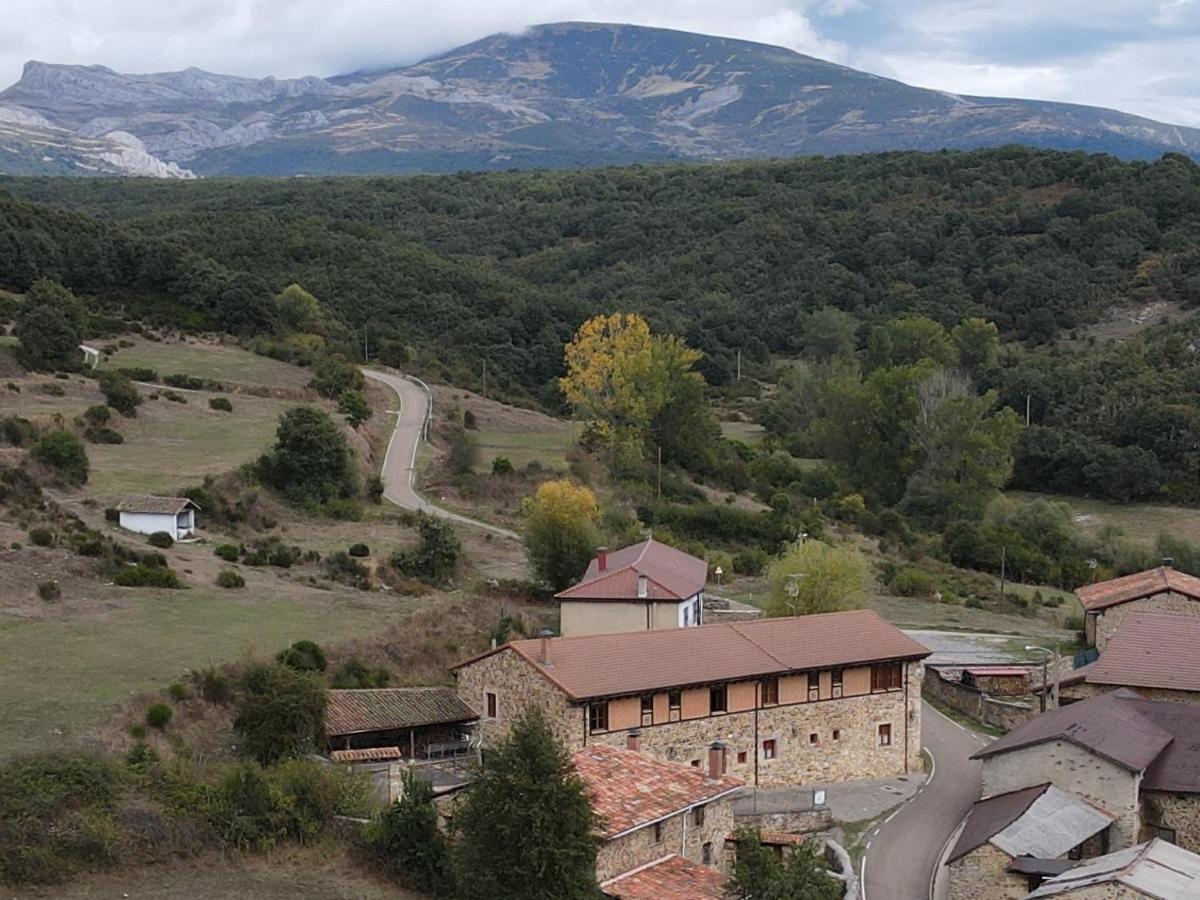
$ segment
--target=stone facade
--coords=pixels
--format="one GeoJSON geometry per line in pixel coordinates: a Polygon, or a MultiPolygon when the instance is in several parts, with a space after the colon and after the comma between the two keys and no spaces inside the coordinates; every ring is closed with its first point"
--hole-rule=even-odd
{"type": "Polygon", "coordinates": [[[597,881],[604,881],[673,853],[701,865],[727,872],[727,855],[725,851],[725,839],[734,829],[732,797],[726,797],[704,805],[703,823],[696,826],[694,809],[683,811],[660,821],[658,830],[652,823],[606,841],[597,854],[597,881]]]}
{"type": "Polygon", "coordinates": [[[1142,791],[1142,808],[1144,828],[1141,840],[1148,840],[1162,834],[1157,829],[1169,829],[1174,832],[1171,842],[1194,853],[1200,853],[1200,795],[1157,791],[1142,791]]]}
{"type": "Polygon", "coordinates": [[[989,843],[985,843],[949,864],[949,900],[1022,900],[1030,891],[1028,876],[1006,872],[1012,857],[989,843]]]}
{"type": "Polygon", "coordinates": [[[1147,900],[1147,895],[1137,890],[1118,883],[1106,883],[1071,890],[1054,895],[1057,900],[1147,900]]]}
{"type": "Polygon", "coordinates": [[[937,668],[926,666],[922,690],[923,694],[940,701],[950,707],[980,722],[1007,731],[1012,729],[1040,713],[1040,703],[1012,699],[998,700],[975,687],[947,677],[937,668]]]}
{"type": "Polygon", "coordinates": [[[1075,744],[1064,741],[1050,741],[985,757],[983,761],[982,776],[983,785],[982,796],[987,797],[1049,782],[1065,792],[1072,794],[1117,817],[1111,829],[1111,850],[1118,850],[1138,843],[1140,829],[1139,776],[1075,744]]]}
{"type": "MultiPolygon", "coordinates": [[[[1125,689],[1133,691],[1145,699],[1192,704],[1200,704],[1200,692],[1130,686],[1125,689]]],[[[1109,693],[1123,686],[1117,685],[1094,684],[1085,682],[1062,688],[1061,694],[1063,701],[1078,701],[1109,693]]]]}
{"type": "Polygon", "coordinates": [[[1200,617],[1200,601],[1175,592],[1169,591],[1086,613],[1085,628],[1087,639],[1098,649],[1102,651],[1109,638],[1113,635],[1125,617],[1131,613],[1156,613],[1182,615],[1200,617]]]}
{"type": "Polygon", "coordinates": [[[545,678],[514,650],[504,649],[457,670],[457,688],[460,698],[480,715],[479,732],[483,748],[490,748],[505,737],[511,724],[533,710],[540,710],[559,740],[571,751],[583,746],[586,724],[586,709],[570,703],[565,693],[545,678]],[[489,716],[488,693],[495,695],[495,717],[489,716]]]}

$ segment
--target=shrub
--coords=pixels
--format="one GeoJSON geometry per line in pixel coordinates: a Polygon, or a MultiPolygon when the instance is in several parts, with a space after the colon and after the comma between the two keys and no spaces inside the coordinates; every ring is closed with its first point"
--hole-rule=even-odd
{"type": "Polygon", "coordinates": [[[217,574],[215,583],[218,587],[226,589],[237,589],[245,586],[245,580],[243,576],[238,573],[231,570],[222,570],[217,574]]]}
{"type": "Polygon", "coordinates": [[[83,443],[74,435],[66,431],[58,430],[47,434],[32,447],[31,454],[36,461],[50,469],[69,484],[80,485],[88,480],[89,464],[86,450],[83,443]]]}
{"type": "Polygon", "coordinates": [[[148,382],[154,382],[158,381],[158,374],[156,370],[148,367],[120,367],[116,371],[133,381],[148,382]]]}
{"type": "Polygon", "coordinates": [[[186,404],[187,400],[184,396],[172,390],[167,390],[162,393],[163,397],[169,401],[182,404],[186,404]]]}
{"type": "Polygon", "coordinates": [[[365,487],[365,495],[371,503],[377,504],[381,503],[384,491],[384,486],[382,480],[379,476],[370,476],[367,480],[365,487]]]}
{"type": "Polygon", "coordinates": [[[38,595],[42,600],[52,602],[61,598],[61,588],[58,582],[54,580],[49,580],[38,583],[38,595]]]}
{"type": "Polygon", "coordinates": [[[130,736],[139,741],[144,740],[147,735],[147,726],[143,723],[133,723],[128,729],[130,736]]]}
{"type": "Polygon", "coordinates": [[[463,418],[463,425],[465,429],[472,430],[478,430],[477,418],[474,412],[470,410],[465,410],[463,418]]]}
{"type": "Polygon", "coordinates": [[[170,697],[177,702],[183,701],[187,696],[187,688],[182,682],[175,682],[168,686],[167,691],[170,697]]]}
{"type": "Polygon", "coordinates": [[[479,456],[478,440],[463,428],[455,427],[450,431],[447,464],[450,470],[455,476],[460,477],[470,473],[478,462],[479,456]]]}
{"type": "Polygon", "coordinates": [[[330,518],[341,521],[359,521],[362,517],[362,511],[358,502],[350,498],[336,498],[327,501],[323,506],[322,511],[330,518]]]}
{"type": "Polygon", "coordinates": [[[221,779],[214,792],[212,814],[213,822],[224,841],[242,850],[267,849],[287,833],[287,818],[281,793],[271,785],[263,770],[254,763],[243,763],[229,769],[221,779]]]}
{"type": "Polygon", "coordinates": [[[325,689],[315,678],[284,666],[259,664],[246,669],[240,681],[240,696],[234,728],[241,735],[245,752],[264,764],[270,764],[281,759],[299,756],[314,749],[324,727],[326,703],[325,689]]]}
{"type": "Polygon", "coordinates": [[[131,587],[182,588],[181,584],[176,573],[168,568],[159,566],[146,566],[143,562],[135,565],[123,567],[114,577],[114,585],[131,587]]]}
{"type": "Polygon", "coordinates": [[[390,673],[385,669],[381,668],[371,669],[364,661],[357,657],[352,657],[335,670],[331,682],[332,687],[338,689],[351,689],[380,688],[387,687],[390,681],[390,673]]]}
{"type": "Polygon", "coordinates": [[[368,590],[370,586],[369,574],[366,568],[347,553],[342,550],[328,555],[325,560],[325,568],[327,576],[334,580],[354,587],[361,590],[368,590]]]}
{"type": "Polygon", "coordinates": [[[937,579],[929,573],[916,567],[906,567],[898,572],[893,578],[890,584],[891,592],[899,596],[908,597],[930,597],[937,589],[937,579]]]}
{"type": "Polygon", "coordinates": [[[119,522],[120,518],[120,512],[115,508],[109,507],[104,510],[104,516],[106,521],[111,522],[119,522]]]}
{"type": "Polygon", "coordinates": [[[338,399],[338,411],[344,415],[349,425],[353,428],[357,428],[372,417],[372,409],[364,396],[358,390],[345,390],[338,399]]]}
{"type": "Polygon", "coordinates": [[[166,559],[161,553],[155,552],[148,552],[141,555],[139,561],[142,565],[151,568],[164,568],[168,565],[166,559]]]}
{"type": "Polygon", "coordinates": [[[405,888],[436,896],[446,895],[450,886],[450,852],[445,838],[438,827],[438,812],[433,801],[433,790],[427,781],[418,780],[410,769],[405,775],[401,798],[373,821],[364,834],[366,844],[383,865],[396,875],[405,888]]]}
{"type": "Polygon", "coordinates": [[[355,543],[348,548],[349,555],[353,557],[367,557],[369,554],[369,547],[364,543],[355,543]]]}
{"type": "Polygon", "coordinates": [[[769,558],[768,554],[763,549],[753,548],[737,553],[733,558],[733,569],[735,573],[750,576],[760,575],[765,571],[769,558]]]}
{"type": "Polygon", "coordinates": [[[326,656],[322,648],[313,641],[305,639],[295,642],[277,654],[276,659],[280,664],[299,672],[323,672],[327,664],[326,656]]]}
{"type": "Polygon", "coordinates": [[[239,546],[231,543],[217,545],[214,549],[214,554],[220,558],[228,562],[237,562],[240,555],[240,551],[239,546]]]}
{"type": "Polygon", "coordinates": [[[213,397],[208,400],[208,405],[210,409],[218,411],[232,412],[233,408],[230,399],[223,397],[213,397]]]}
{"type": "Polygon", "coordinates": [[[104,405],[93,405],[85,410],[83,414],[83,418],[89,425],[98,426],[103,426],[108,424],[111,418],[111,411],[109,407],[104,405]]]}
{"type": "Polygon", "coordinates": [[[392,559],[392,565],[403,574],[438,580],[448,580],[457,569],[461,545],[450,524],[444,521],[423,514],[418,516],[418,530],[421,536],[421,542],[417,548],[395,554],[392,559]]]}
{"type": "Polygon", "coordinates": [[[29,540],[33,545],[41,547],[49,547],[54,545],[55,541],[55,532],[50,528],[38,526],[29,531],[29,540]]]}
{"type": "Polygon", "coordinates": [[[136,416],[136,407],[141,404],[142,399],[132,381],[125,375],[119,372],[110,370],[102,373],[98,379],[98,385],[105,398],[107,405],[116,410],[124,416],[129,417],[136,416]]]}
{"type": "Polygon", "coordinates": [[[145,743],[139,742],[127,752],[125,758],[126,764],[132,768],[145,770],[154,767],[159,761],[159,755],[145,743]]]}
{"type": "Polygon", "coordinates": [[[173,715],[173,711],[171,707],[164,703],[155,703],[148,707],[146,714],[146,723],[150,726],[157,729],[164,729],[170,721],[173,715]]]}
{"type": "Polygon", "coordinates": [[[321,834],[332,821],[341,798],[342,790],[331,768],[311,760],[289,760],[279,765],[273,774],[272,780],[285,799],[285,807],[289,816],[288,831],[302,842],[311,840],[321,834]]]}
{"type": "Polygon", "coordinates": [[[170,534],[166,532],[161,531],[150,534],[148,542],[153,546],[163,549],[167,549],[173,546],[174,540],[170,534]]]}
{"type": "Polygon", "coordinates": [[[88,442],[96,444],[107,444],[112,445],[123,444],[124,440],[123,436],[120,432],[108,427],[89,426],[84,432],[84,437],[88,442]]]}
{"type": "Polygon", "coordinates": [[[503,476],[512,474],[514,471],[514,467],[511,461],[508,457],[498,456],[492,460],[492,472],[494,475],[503,476]]]}
{"type": "Polygon", "coordinates": [[[8,416],[0,420],[0,440],[14,447],[23,447],[32,445],[37,439],[38,433],[33,423],[21,416],[8,416]]]}
{"type": "Polygon", "coordinates": [[[195,677],[199,684],[199,691],[202,698],[208,703],[227,703],[233,698],[233,686],[231,680],[213,666],[209,666],[195,677]]]}

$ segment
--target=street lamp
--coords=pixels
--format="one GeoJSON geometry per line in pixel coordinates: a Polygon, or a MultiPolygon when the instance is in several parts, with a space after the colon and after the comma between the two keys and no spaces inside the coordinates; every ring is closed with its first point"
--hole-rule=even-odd
{"type": "Polygon", "coordinates": [[[1053,698],[1055,707],[1059,706],[1060,668],[1058,661],[1059,655],[1057,651],[1036,645],[1026,645],[1024,649],[1028,652],[1033,651],[1041,652],[1046,655],[1043,660],[1042,711],[1046,711],[1048,707],[1047,682],[1047,668],[1051,658],[1055,659],[1055,672],[1053,698]]]}

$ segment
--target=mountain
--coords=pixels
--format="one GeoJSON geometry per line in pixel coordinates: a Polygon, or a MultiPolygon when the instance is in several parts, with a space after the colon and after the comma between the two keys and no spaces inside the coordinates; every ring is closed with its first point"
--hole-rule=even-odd
{"type": "Polygon", "coordinates": [[[1200,131],[1104,109],[1062,103],[967,96],[919,88],[768,45],[653,28],[583,22],[536,26],[519,35],[497,34],[414,65],[326,78],[254,79],[213,74],[199,70],[127,76],[101,66],[64,66],[30,61],[19,81],[0,95],[0,173],[123,173],[181,177],[222,174],[339,174],[569,166],[674,159],[722,159],[914,149],[971,148],[1011,143],[1111,153],[1125,158],[1153,158],[1170,151],[1200,157],[1200,131]]]}

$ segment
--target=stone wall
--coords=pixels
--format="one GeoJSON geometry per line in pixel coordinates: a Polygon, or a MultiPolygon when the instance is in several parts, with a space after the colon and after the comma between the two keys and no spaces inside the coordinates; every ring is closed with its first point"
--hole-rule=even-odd
{"type": "Polygon", "coordinates": [[[949,864],[949,900],[1022,900],[1029,892],[1028,881],[1025,876],[1009,873],[1005,870],[1011,861],[1011,857],[988,842],[949,864]]]}
{"type": "MultiPolygon", "coordinates": [[[[1200,692],[1131,686],[1126,688],[1135,692],[1142,697],[1147,699],[1192,704],[1200,704],[1200,692]]],[[[1123,686],[1113,685],[1092,684],[1085,682],[1062,689],[1062,698],[1073,700],[1080,700],[1112,692],[1123,686]]]]}
{"type": "Polygon", "coordinates": [[[491,748],[505,736],[513,723],[531,710],[540,710],[560,741],[570,750],[580,749],[584,744],[586,710],[569,702],[566,695],[512,649],[505,649],[457,670],[457,690],[460,698],[480,715],[479,730],[483,748],[491,748]],[[496,718],[487,718],[486,692],[495,693],[497,698],[496,718]]]}
{"type": "Polygon", "coordinates": [[[1149,830],[1148,826],[1173,829],[1175,833],[1174,841],[1177,845],[1195,853],[1200,853],[1200,795],[1162,792],[1158,791],[1142,791],[1143,824],[1148,827],[1142,832],[1142,839],[1147,840],[1157,835],[1149,830]]]}
{"type": "Polygon", "coordinates": [[[825,831],[833,827],[834,823],[831,810],[826,807],[796,812],[780,812],[736,815],[736,826],[749,826],[765,832],[777,832],[805,834],[825,831]]]}
{"type": "Polygon", "coordinates": [[[734,829],[732,798],[728,797],[705,805],[703,825],[696,826],[693,809],[671,816],[661,822],[661,840],[655,840],[656,830],[653,825],[648,825],[604,843],[597,854],[597,881],[604,881],[672,853],[677,854],[699,864],[725,871],[727,860],[725,849],[725,839],[734,829]],[[710,855],[706,864],[705,853],[706,844],[710,855]]]}
{"type": "Polygon", "coordinates": [[[1040,704],[1027,701],[999,700],[973,687],[946,677],[937,668],[927,667],[922,691],[925,696],[935,699],[949,707],[985,724],[1007,731],[1039,714],[1040,704]]]}
{"type": "Polygon", "coordinates": [[[982,774],[983,784],[982,796],[987,797],[1049,782],[1062,790],[1075,795],[1117,817],[1113,830],[1112,851],[1137,844],[1140,830],[1138,791],[1141,777],[1070,742],[1053,741],[1000,753],[984,758],[982,774]]]}
{"type": "Polygon", "coordinates": [[[1200,602],[1175,592],[1166,592],[1145,598],[1116,605],[1087,614],[1088,623],[1088,637],[1101,652],[1107,641],[1117,629],[1125,617],[1132,613],[1164,613],[1200,617],[1200,602]]]}
{"type": "Polygon", "coordinates": [[[1118,883],[1107,883],[1073,890],[1055,895],[1056,900],[1147,900],[1147,895],[1137,890],[1118,883]]]}

